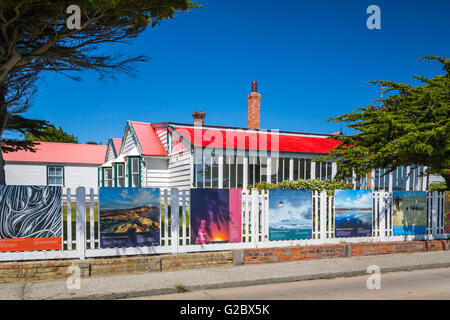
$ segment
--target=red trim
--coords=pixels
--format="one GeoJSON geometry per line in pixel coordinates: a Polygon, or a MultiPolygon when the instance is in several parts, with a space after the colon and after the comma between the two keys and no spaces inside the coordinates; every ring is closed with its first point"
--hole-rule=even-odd
{"type": "Polygon", "coordinates": [[[161,156],[166,157],[168,156],[166,152],[151,123],[147,123],[131,121],[130,122],[139,142],[140,146],[142,147],[144,156],[161,156]]]}
{"type": "Polygon", "coordinates": [[[180,134],[195,146],[222,148],[230,148],[252,150],[257,150],[308,153],[317,153],[324,154],[340,144],[338,140],[329,139],[325,137],[309,137],[285,134],[264,133],[247,131],[217,130],[219,129],[175,127],[176,131],[180,134]]]}
{"type": "Polygon", "coordinates": [[[48,238],[20,238],[4,239],[0,239],[0,252],[26,251],[45,250],[62,250],[62,241],[61,237],[50,237],[48,238]]]}
{"type": "Polygon", "coordinates": [[[106,145],[81,144],[71,143],[40,142],[35,146],[36,152],[26,151],[20,150],[22,151],[3,153],[4,161],[19,162],[57,163],[84,164],[100,165],[104,163],[107,147],[106,145]]]}

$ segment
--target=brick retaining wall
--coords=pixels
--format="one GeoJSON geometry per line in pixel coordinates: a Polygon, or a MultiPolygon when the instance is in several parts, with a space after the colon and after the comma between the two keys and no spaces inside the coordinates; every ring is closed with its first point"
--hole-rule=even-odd
{"type": "Polygon", "coordinates": [[[449,244],[449,240],[434,240],[430,241],[412,241],[390,242],[356,243],[334,244],[329,244],[309,246],[304,246],[252,249],[244,249],[244,264],[267,263],[295,261],[330,258],[341,258],[347,256],[362,256],[401,253],[407,253],[431,251],[448,250],[449,244]],[[345,246],[350,249],[345,250],[345,246]],[[345,254],[346,250],[349,253],[345,254]]]}
{"type": "Polygon", "coordinates": [[[68,268],[71,266],[79,266],[82,277],[97,276],[125,273],[152,272],[166,271],[228,265],[232,264],[232,251],[216,252],[160,255],[158,256],[135,256],[108,258],[96,258],[84,260],[52,260],[36,261],[6,262],[0,263],[0,283],[60,279],[69,277],[68,268]]]}

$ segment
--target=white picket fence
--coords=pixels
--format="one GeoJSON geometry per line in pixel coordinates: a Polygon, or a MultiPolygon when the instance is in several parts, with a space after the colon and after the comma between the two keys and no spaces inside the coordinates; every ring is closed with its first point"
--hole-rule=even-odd
{"type": "Polygon", "coordinates": [[[132,247],[126,248],[99,248],[99,227],[98,190],[90,189],[87,194],[84,187],[79,187],[74,194],[68,188],[63,196],[63,250],[14,252],[0,252],[0,261],[8,261],[75,258],[82,259],[97,257],[109,257],[131,255],[172,253],[227,250],[238,249],[280,247],[300,245],[310,245],[330,243],[426,240],[441,239],[448,238],[444,231],[444,193],[435,192],[427,194],[427,235],[392,236],[392,193],[383,191],[373,192],[373,224],[372,237],[334,238],[334,196],[328,194],[324,191],[320,192],[313,192],[313,232],[311,240],[268,241],[269,229],[268,194],[255,189],[250,192],[246,190],[242,190],[242,239],[240,243],[222,243],[199,245],[190,244],[189,205],[189,191],[174,189],[161,191],[161,234],[159,246],[132,247]]]}

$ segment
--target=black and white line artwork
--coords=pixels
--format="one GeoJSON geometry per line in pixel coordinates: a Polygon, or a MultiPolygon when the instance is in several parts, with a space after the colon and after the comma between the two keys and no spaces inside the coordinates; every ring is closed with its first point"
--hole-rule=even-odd
{"type": "Polygon", "coordinates": [[[50,238],[62,236],[62,188],[54,186],[24,186],[11,185],[7,186],[0,186],[0,238],[4,239],[21,238],[50,238]]]}

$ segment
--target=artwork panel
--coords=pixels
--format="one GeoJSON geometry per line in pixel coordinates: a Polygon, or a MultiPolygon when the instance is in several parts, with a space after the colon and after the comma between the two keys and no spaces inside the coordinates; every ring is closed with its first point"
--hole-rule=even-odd
{"type": "Polygon", "coordinates": [[[334,199],[335,211],[335,238],[344,237],[367,237],[372,235],[373,207],[373,193],[369,190],[336,190],[334,199]]]}
{"type": "Polygon", "coordinates": [[[229,242],[230,226],[230,197],[228,189],[190,189],[190,213],[191,235],[191,244],[224,243],[229,242]]]}
{"type": "Polygon", "coordinates": [[[273,241],[282,240],[291,240],[312,239],[312,228],[313,224],[312,219],[312,190],[299,190],[277,189],[273,189],[269,191],[269,240],[273,241]]]}
{"type": "Polygon", "coordinates": [[[229,242],[234,243],[241,242],[242,236],[242,191],[239,189],[229,189],[229,219],[230,223],[229,228],[229,242]]]}
{"type": "Polygon", "coordinates": [[[58,186],[24,186],[8,185],[0,187],[0,251],[4,252],[9,251],[55,250],[62,250],[62,187],[58,186]]]}
{"type": "Polygon", "coordinates": [[[393,236],[403,235],[426,234],[427,218],[427,196],[425,191],[393,191],[393,236]]]}
{"type": "Polygon", "coordinates": [[[160,188],[116,188],[102,187],[99,189],[100,235],[100,248],[152,246],[156,246],[160,245],[160,227],[161,213],[160,188]]]}

